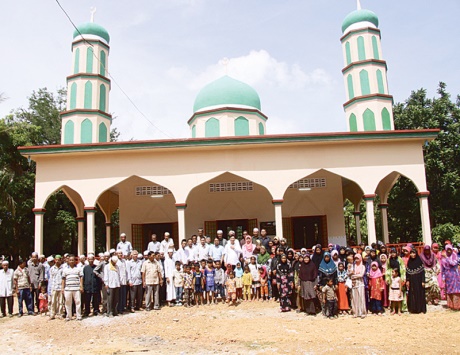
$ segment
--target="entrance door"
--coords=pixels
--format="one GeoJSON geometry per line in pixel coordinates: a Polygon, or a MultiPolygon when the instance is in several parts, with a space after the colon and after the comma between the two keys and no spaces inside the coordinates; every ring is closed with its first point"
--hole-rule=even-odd
{"type": "Polygon", "coordinates": [[[151,240],[151,235],[156,233],[157,237],[157,241],[161,242],[164,238],[164,233],[169,232],[174,241],[175,246],[176,250],[178,247],[176,237],[174,234],[174,223],[155,223],[153,224],[143,224],[142,226],[143,242],[143,246],[146,248],[148,244],[151,240]]]}
{"type": "Polygon", "coordinates": [[[294,217],[292,218],[294,237],[294,249],[311,248],[315,244],[322,244],[324,247],[324,241],[327,237],[324,233],[325,216],[311,216],[307,217],[294,217]]]}
{"type": "Polygon", "coordinates": [[[247,230],[249,234],[251,234],[249,230],[248,229],[249,225],[249,221],[246,219],[241,219],[237,220],[231,220],[217,221],[217,228],[218,230],[222,230],[225,236],[229,234],[227,233],[231,230],[235,231],[236,237],[240,240],[242,236],[243,230],[247,230]]]}

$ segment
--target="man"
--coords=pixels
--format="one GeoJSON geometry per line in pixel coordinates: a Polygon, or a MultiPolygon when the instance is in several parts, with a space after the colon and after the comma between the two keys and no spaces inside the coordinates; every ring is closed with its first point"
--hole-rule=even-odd
{"type": "Polygon", "coordinates": [[[219,239],[219,243],[222,247],[226,247],[225,246],[227,242],[227,239],[223,238],[223,232],[222,230],[218,230],[216,234],[217,234],[217,238],[219,239]]]}
{"type": "Polygon", "coordinates": [[[50,279],[50,273],[51,267],[53,267],[55,263],[55,260],[53,256],[49,256],[46,260],[46,262],[44,265],[45,275],[45,279],[47,287],[48,303],[48,309],[51,309],[52,303],[52,290],[51,286],[52,286],[50,279]]]}
{"type": "Polygon", "coordinates": [[[266,235],[268,234],[267,233],[265,229],[261,229],[260,233],[261,235],[261,239],[260,237],[261,243],[266,249],[267,251],[271,250],[269,248],[270,237],[266,235]]]}
{"type": "Polygon", "coordinates": [[[157,241],[157,236],[156,234],[152,234],[151,239],[147,247],[147,251],[158,252],[159,252],[161,247],[161,243],[157,241]]]}
{"type": "Polygon", "coordinates": [[[2,263],[2,269],[0,272],[0,309],[1,311],[0,318],[6,317],[6,307],[5,303],[7,304],[8,310],[8,316],[12,318],[13,308],[13,299],[14,277],[14,271],[9,268],[9,262],[5,260],[2,263]]]}
{"type": "Polygon", "coordinates": [[[29,272],[27,266],[27,262],[20,258],[18,267],[14,273],[14,287],[17,293],[18,300],[19,306],[19,312],[18,316],[22,318],[23,312],[23,302],[25,302],[27,310],[29,315],[35,315],[31,295],[31,291],[32,287],[30,281],[29,272]]]}
{"type": "Polygon", "coordinates": [[[233,268],[239,261],[240,263],[239,258],[242,253],[241,247],[239,242],[236,241],[235,236],[232,235],[230,238],[228,243],[227,243],[223,253],[224,257],[225,264],[227,268],[230,266],[233,268]]]}
{"type": "Polygon", "coordinates": [[[119,297],[118,304],[118,313],[121,314],[126,310],[127,302],[127,289],[128,279],[127,266],[125,258],[123,251],[119,249],[117,252],[118,260],[117,265],[119,269],[120,285],[119,297]]]}
{"type": "Polygon", "coordinates": [[[107,314],[110,318],[118,315],[119,290],[120,290],[120,273],[119,268],[117,264],[119,260],[117,256],[113,255],[110,259],[109,263],[104,267],[104,282],[108,297],[107,300],[107,314]]]}
{"type": "Polygon", "coordinates": [[[133,250],[132,254],[132,259],[127,263],[128,281],[130,288],[130,309],[132,313],[136,310],[140,309],[142,305],[142,275],[141,271],[142,265],[142,261],[138,257],[138,250],[133,250]]]}
{"type": "MultiPolygon", "coordinates": [[[[105,266],[109,263],[110,255],[109,251],[104,253],[104,258],[100,261],[99,265],[94,269],[94,273],[98,276],[101,281],[103,282],[104,278],[104,270],[105,266]]],[[[108,300],[107,289],[103,286],[101,291],[102,295],[102,313],[106,313],[107,311],[107,298],[108,300]]]]}
{"type": "Polygon", "coordinates": [[[196,247],[194,246],[192,238],[189,238],[187,241],[187,245],[184,249],[184,254],[186,255],[187,259],[187,263],[193,263],[196,261],[195,256],[195,249],[196,247]]]}
{"type": "Polygon", "coordinates": [[[173,278],[173,276],[175,268],[175,262],[173,258],[174,249],[170,248],[166,257],[165,256],[164,265],[164,272],[166,283],[166,299],[168,306],[170,306],[175,305],[171,302],[176,299],[175,288],[173,278]]]}
{"type": "Polygon", "coordinates": [[[184,239],[181,241],[181,245],[174,255],[174,261],[178,261],[181,262],[182,265],[184,265],[188,263],[188,257],[186,253],[185,254],[185,249],[187,245],[187,243],[186,239],[184,239]]]}
{"type": "Polygon", "coordinates": [[[93,254],[88,254],[88,265],[85,265],[83,269],[83,285],[85,296],[84,298],[85,302],[85,309],[84,316],[87,317],[89,316],[91,303],[93,308],[93,315],[95,316],[99,315],[99,307],[101,295],[101,290],[102,282],[100,278],[93,272],[96,267],[94,262],[95,258],[93,254]]]}
{"type": "Polygon", "coordinates": [[[223,254],[224,248],[220,243],[220,241],[218,237],[217,236],[214,240],[214,244],[210,247],[209,251],[209,255],[215,263],[217,261],[222,262],[223,260],[223,254]]]}
{"type": "Polygon", "coordinates": [[[144,288],[146,289],[145,298],[146,311],[150,311],[151,307],[152,297],[152,293],[154,297],[154,310],[160,310],[159,292],[159,288],[163,283],[161,268],[158,261],[157,261],[153,252],[148,252],[148,260],[144,262],[141,269],[142,277],[142,283],[144,288]]]}
{"type": "Polygon", "coordinates": [[[27,266],[29,274],[31,286],[31,290],[32,304],[36,306],[39,311],[39,296],[41,285],[44,280],[44,268],[43,264],[39,262],[38,253],[33,252],[27,266]]]}
{"type": "Polygon", "coordinates": [[[77,265],[77,267],[81,268],[82,270],[87,264],[88,266],[88,262],[86,260],[86,256],[83,254],[79,256],[79,261],[77,265]]]}
{"type": "Polygon", "coordinates": [[[174,242],[172,238],[170,238],[170,234],[169,232],[165,232],[163,241],[160,244],[160,248],[159,252],[161,253],[162,251],[165,255],[166,254],[169,248],[174,247],[174,242]]]}
{"type": "Polygon", "coordinates": [[[128,241],[126,241],[126,234],[124,233],[123,232],[120,236],[120,241],[117,245],[117,250],[121,250],[122,251],[124,255],[129,255],[132,251],[133,249],[131,243],[128,241]]]}
{"type": "Polygon", "coordinates": [[[259,234],[259,229],[257,228],[253,228],[252,243],[255,244],[256,244],[259,239],[260,239],[259,234]]]}
{"type": "Polygon", "coordinates": [[[76,261],[74,255],[69,255],[68,260],[68,268],[63,269],[62,274],[62,286],[61,286],[64,291],[66,314],[66,321],[70,321],[72,317],[72,301],[75,301],[76,318],[78,321],[82,321],[81,308],[81,294],[83,291],[83,286],[82,269],[76,266],[76,261]]]}
{"type": "Polygon", "coordinates": [[[63,314],[63,304],[64,300],[62,290],[62,269],[63,271],[62,262],[62,258],[59,254],[55,256],[55,263],[50,269],[50,273],[49,282],[51,285],[51,303],[49,304],[50,316],[50,320],[55,319],[56,314],[61,318],[63,314]]]}
{"type": "Polygon", "coordinates": [[[206,244],[206,241],[204,235],[200,240],[200,244],[197,249],[196,252],[196,260],[200,261],[203,260],[207,260],[209,257],[209,248],[206,244]]]}
{"type": "Polygon", "coordinates": [[[191,237],[193,246],[196,247],[198,246],[198,240],[197,235],[192,235],[191,237]]]}

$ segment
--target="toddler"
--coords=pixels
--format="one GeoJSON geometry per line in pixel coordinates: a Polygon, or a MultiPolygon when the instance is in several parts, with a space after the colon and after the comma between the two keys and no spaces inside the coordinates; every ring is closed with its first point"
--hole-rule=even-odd
{"type": "Polygon", "coordinates": [[[227,295],[229,304],[229,306],[233,304],[234,305],[236,305],[236,282],[234,276],[235,276],[233,272],[229,272],[229,277],[226,282],[227,291],[227,295]]]}
{"type": "Polygon", "coordinates": [[[393,269],[392,271],[390,288],[389,295],[389,299],[391,303],[390,306],[391,310],[391,315],[396,314],[401,315],[401,303],[403,299],[402,288],[402,283],[401,279],[399,275],[399,269],[393,269]]]}
{"type": "Polygon", "coordinates": [[[46,286],[42,286],[41,289],[41,291],[39,295],[39,310],[41,315],[44,316],[48,311],[48,296],[46,286]]]}
{"type": "Polygon", "coordinates": [[[336,315],[337,303],[336,288],[337,287],[333,285],[333,279],[328,279],[327,284],[323,287],[322,291],[323,295],[323,303],[325,306],[325,315],[330,318],[328,319],[333,319],[336,315]]]}
{"type": "Polygon", "coordinates": [[[242,277],[243,291],[243,298],[247,301],[249,301],[251,296],[251,290],[253,282],[252,275],[248,266],[246,266],[242,277]]]}

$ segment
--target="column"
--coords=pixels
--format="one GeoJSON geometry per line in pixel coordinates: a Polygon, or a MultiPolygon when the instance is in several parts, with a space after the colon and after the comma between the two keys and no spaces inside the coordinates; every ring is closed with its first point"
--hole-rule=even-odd
{"type": "Polygon", "coordinates": [[[85,218],[83,217],[76,217],[77,225],[78,249],[78,255],[80,255],[84,253],[84,224],[85,218]]]}
{"type": "Polygon", "coordinates": [[[275,210],[275,217],[276,235],[278,238],[283,238],[283,230],[282,209],[282,203],[285,201],[282,199],[273,199],[272,202],[274,206],[275,210]]]}
{"type": "Polygon", "coordinates": [[[430,245],[431,247],[432,242],[430,222],[429,211],[428,198],[430,194],[430,192],[426,191],[424,192],[419,192],[416,194],[419,199],[420,207],[421,218],[422,228],[423,241],[426,245],[430,245]]]}
{"type": "Polygon", "coordinates": [[[357,244],[359,245],[361,243],[361,239],[360,222],[360,218],[361,212],[359,211],[354,211],[353,214],[355,219],[356,231],[357,244]]]}
{"type": "Polygon", "coordinates": [[[34,212],[35,218],[34,241],[34,251],[38,253],[39,255],[43,254],[43,229],[44,213],[47,211],[43,208],[35,208],[31,210],[34,212]]]}
{"type": "Polygon", "coordinates": [[[111,222],[107,222],[105,223],[106,229],[106,251],[109,251],[111,248],[111,222]]]}
{"type": "Polygon", "coordinates": [[[368,194],[363,196],[366,203],[367,226],[368,232],[368,245],[371,245],[372,243],[376,243],[376,233],[375,224],[374,203],[374,198],[377,196],[374,194],[368,194]]]}
{"type": "Polygon", "coordinates": [[[179,248],[181,244],[180,244],[183,239],[186,239],[185,226],[185,210],[187,206],[186,203],[176,203],[175,205],[177,210],[178,218],[178,243],[175,248],[179,248]]]}
{"type": "Polygon", "coordinates": [[[388,224],[388,206],[390,206],[386,203],[382,203],[378,205],[381,213],[382,223],[382,227],[383,243],[388,245],[389,241],[388,224]]]}
{"type": "Polygon", "coordinates": [[[96,208],[94,207],[85,207],[84,210],[86,211],[87,227],[87,253],[95,253],[95,218],[96,208]]]}

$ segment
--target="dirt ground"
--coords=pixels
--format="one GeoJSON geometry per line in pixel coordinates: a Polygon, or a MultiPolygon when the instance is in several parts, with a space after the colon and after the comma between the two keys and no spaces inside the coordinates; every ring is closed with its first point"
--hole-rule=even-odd
{"type": "Polygon", "coordinates": [[[357,319],[347,316],[334,320],[325,319],[321,316],[311,317],[293,312],[279,314],[277,304],[270,302],[246,302],[235,307],[222,304],[189,308],[179,307],[164,307],[159,311],[141,312],[110,318],[101,316],[85,318],[82,322],[57,320],[49,321],[47,316],[26,316],[0,319],[0,352],[9,354],[18,353],[75,354],[143,354],[147,353],[176,354],[207,354],[216,353],[239,354],[292,354],[322,354],[339,351],[343,353],[380,354],[398,353],[403,354],[451,354],[460,353],[457,342],[460,329],[460,314],[438,306],[429,306],[428,314],[394,316],[386,315],[379,317],[371,315],[364,319],[357,319]]]}

